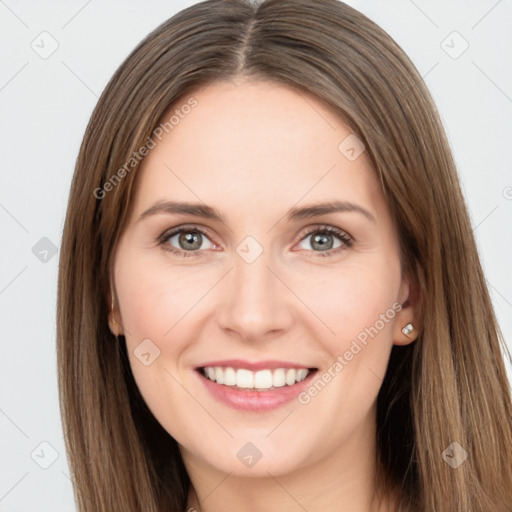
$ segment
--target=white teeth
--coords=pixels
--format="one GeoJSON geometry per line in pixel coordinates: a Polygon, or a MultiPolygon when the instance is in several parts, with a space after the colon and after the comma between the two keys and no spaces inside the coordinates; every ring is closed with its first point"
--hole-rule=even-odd
{"type": "Polygon", "coordinates": [[[254,387],[261,389],[271,389],[273,381],[272,376],[272,370],[262,370],[254,373],[254,387]]]}
{"type": "Polygon", "coordinates": [[[304,369],[299,369],[297,372],[296,381],[299,382],[305,379],[309,371],[310,370],[304,369]]]}
{"type": "Polygon", "coordinates": [[[281,368],[279,369],[274,370],[272,382],[274,387],[281,387],[285,385],[285,370],[281,368]]]}
{"type": "MultiPolygon", "coordinates": [[[[243,388],[253,388],[254,378],[254,372],[244,369],[238,369],[236,373],[236,386],[243,388]]],[[[217,383],[219,383],[218,381],[217,379],[217,383]]]]}
{"type": "Polygon", "coordinates": [[[296,379],[296,371],[293,369],[289,369],[286,371],[286,375],[285,380],[287,385],[292,385],[296,382],[295,377],[296,379]]]}
{"type": "Polygon", "coordinates": [[[202,373],[210,380],[228,386],[232,386],[244,389],[269,390],[267,389],[282,387],[286,385],[290,386],[305,379],[309,372],[309,369],[288,369],[280,368],[272,370],[268,369],[253,372],[247,369],[235,369],[231,367],[205,367],[202,373]]]}
{"type": "Polygon", "coordinates": [[[224,370],[224,375],[223,380],[225,385],[230,386],[236,386],[237,384],[237,378],[235,370],[233,368],[229,367],[224,370]]]}

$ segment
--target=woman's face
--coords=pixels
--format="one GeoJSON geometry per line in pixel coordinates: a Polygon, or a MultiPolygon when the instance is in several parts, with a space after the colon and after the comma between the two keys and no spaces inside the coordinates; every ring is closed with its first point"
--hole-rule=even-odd
{"type": "Polygon", "coordinates": [[[177,440],[188,463],[199,463],[227,473],[256,476],[276,475],[348,453],[365,455],[375,439],[375,405],[393,343],[404,344],[412,341],[400,331],[413,318],[410,307],[401,307],[409,295],[409,284],[402,278],[397,236],[382,192],[363,146],[331,108],[317,98],[281,85],[258,81],[216,82],[190,97],[180,98],[165,117],[177,116],[142,162],[132,212],[116,251],[114,279],[118,306],[116,320],[125,336],[134,378],[149,408],[165,430],[177,440]],[[310,211],[311,206],[337,203],[337,211],[310,211]],[[175,209],[172,204],[194,203],[194,207],[175,209]],[[206,379],[202,367],[214,380],[206,379]],[[183,232],[168,234],[179,227],[183,232]]]}

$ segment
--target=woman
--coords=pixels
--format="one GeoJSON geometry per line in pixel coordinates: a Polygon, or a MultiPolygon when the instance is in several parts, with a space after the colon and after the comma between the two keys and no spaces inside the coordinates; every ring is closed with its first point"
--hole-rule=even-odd
{"type": "Polygon", "coordinates": [[[487,511],[512,511],[512,407],[501,348],[506,349],[494,316],[451,153],[432,99],[412,63],[386,33],[360,13],[336,0],[269,0],[259,3],[241,0],[209,0],[183,10],[147,36],[118,69],[100,99],[87,128],[74,175],[61,249],[58,313],[58,351],[62,415],[79,510],[186,510],[487,511]]]}

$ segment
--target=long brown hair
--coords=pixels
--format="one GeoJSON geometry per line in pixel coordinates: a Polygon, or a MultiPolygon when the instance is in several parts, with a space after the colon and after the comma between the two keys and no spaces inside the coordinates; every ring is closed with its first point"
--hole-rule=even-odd
{"type": "Polygon", "coordinates": [[[92,115],[78,157],[69,199],[61,249],[58,290],[58,357],[61,409],[67,449],[79,511],[184,511],[190,482],[176,442],[156,421],[139,393],[130,369],[123,336],[116,340],[108,326],[112,257],[129,212],[139,163],[126,170],[126,163],[147,141],[173,102],[212,82],[241,75],[285,84],[307,91],[326,101],[363,141],[388,202],[399,235],[403,268],[414,273],[422,296],[422,331],[417,341],[406,347],[394,346],[377,405],[379,468],[399,493],[401,510],[467,512],[512,511],[512,407],[502,350],[507,352],[490,300],[451,152],[434,103],[415,67],[401,49],[381,28],[357,11],[336,0],[269,0],[259,3],[247,0],[210,0],[186,8],[154,30],[134,50],[111,78],[92,115]],[[469,454],[457,469],[448,464],[442,454],[455,441],[469,454]],[[123,167],[122,179],[106,187],[107,182],[123,167]]]}

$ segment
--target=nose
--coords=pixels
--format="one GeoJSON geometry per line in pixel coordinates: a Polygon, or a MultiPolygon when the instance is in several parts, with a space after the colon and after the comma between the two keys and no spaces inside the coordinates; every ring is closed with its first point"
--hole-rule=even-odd
{"type": "Polygon", "coordinates": [[[235,253],[233,267],[224,280],[217,315],[217,321],[221,329],[244,340],[252,342],[278,337],[288,330],[293,322],[293,294],[287,286],[285,276],[277,272],[265,251],[254,261],[249,263],[235,253]]]}

